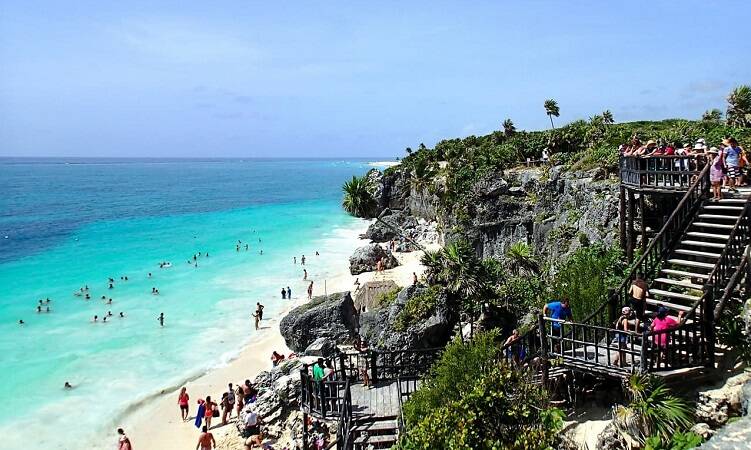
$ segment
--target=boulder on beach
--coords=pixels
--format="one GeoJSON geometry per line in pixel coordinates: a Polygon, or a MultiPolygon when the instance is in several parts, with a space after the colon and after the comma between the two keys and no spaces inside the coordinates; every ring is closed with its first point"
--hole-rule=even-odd
{"type": "Polygon", "coordinates": [[[380,220],[374,221],[368,228],[363,237],[377,243],[387,242],[398,237],[398,234],[408,230],[414,229],[418,224],[416,219],[403,210],[386,210],[382,215],[380,220]]]}
{"type": "Polygon", "coordinates": [[[349,291],[314,297],[311,301],[292,310],[283,318],[280,324],[280,331],[285,340],[288,347],[294,351],[300,353],[304,351],[317,339],[323,338],[336,344],[352,342],[357,335],[358,323],[357,312],[354,307],[354,303],[349,291]]]}
{"type": "Polygon", "coordinates": [[[383,260],[384,262],[383,269],[389,269],[399,266],[398,262],[391,252],[377,244],[372,244],[357,248],[349,259],[350,265],[350,274],[355,275],[376,270],[378,261],[383,260]]]}

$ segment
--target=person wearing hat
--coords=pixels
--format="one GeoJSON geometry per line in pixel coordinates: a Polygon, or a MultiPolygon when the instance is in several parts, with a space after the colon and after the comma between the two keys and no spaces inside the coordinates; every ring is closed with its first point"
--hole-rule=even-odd
{"type": "Polygon", "coordinates": [[[613,365],[620,367],[623,367],[627,364],[626,361],[625,347],[628,342],[629,336],[629,332],[639,332],[639,320],[630,307],[624,306],[621,311],[621,315],[616,321],[614,325],[615,329],[620,331],[616,335],[616,341],[619,350],[613,361],[613,365]]]}
{"type": "Polygon", "coordinates": [[[676,321],[668,315],[669,310],[664,306],[660,306],[655,317],[650,326],[650,331],[654,333],[653,340],[654,345],[660,349],[656,367],[667,360],[667,351],[670,340],[669,331],[678,327],[683,321],[684,312],[680,311],[678,314],[678,318],[680,323],[676,321]]]}
{"type": "Polygon", "coordinates": [[[742,181],[740,166],[742,150],[734,138],[728,138],[723,140],[723,144],[727,147],[724,150],[722,155],[727,172],[728,187],[730,192],[737,192],[736,185],[740,185],[742,181]]]}
{"type": "Polygon", "coordinates": [[[720,154],[719,150],[715,147],[711,147],[707,153],[710,166],[710,178],[713,194],[712,201],[716,202],[722,199],[722,183],[726,170],[723,158],[720,154]]]}

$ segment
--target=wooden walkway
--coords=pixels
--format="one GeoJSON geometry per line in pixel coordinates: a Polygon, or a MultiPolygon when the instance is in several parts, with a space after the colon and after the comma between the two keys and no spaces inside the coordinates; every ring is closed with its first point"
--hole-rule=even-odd
{"type": "Polygon", "coordinates": [[[360,383],[351,385],[350,387],[352,402],[353,417],[384,417],[397,416],[399,413],[399,394],[396,380],[377,383],[375,386],[369,388],[360,383]]]}

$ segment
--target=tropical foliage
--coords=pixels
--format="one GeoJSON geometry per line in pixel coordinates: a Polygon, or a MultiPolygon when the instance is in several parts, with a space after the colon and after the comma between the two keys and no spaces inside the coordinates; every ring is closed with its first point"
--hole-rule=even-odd
{"type": "Polygon", "coordinates": [[[550,119],[552,128],[555,128],[553,123],[552,116],[559,117],[560,113],[559,107],[556,101],[552,99],[549,99],[544,102],[544,106],[546,113],[550,119]]]}
{"type": "Polygon", "coordinates": [[[553,448],[555,437],[563,424],[563,412],[549,406],[545,390],[531,382],[528,374],[500,362],[496,333],[480,333],[467,343],[456,340],[447,347],[421,387],[403,407],[408,430],[397,447],[401,449],[501,449],[505,448],[544,449],[553,448]]]}
{"type": "Polygon", "coordinates": [[[628,405],[618,405],[613,410],[613,422],[619,432],[643,444],[652,436],[656,436],[661,442],[669,442],[674,433],[687,430],[693,425],[691,409],[685,401],[671,393],[661,380],[651,375],[635,374],[628,378],[625,390],[630,400],[628,405]]]}
{"type": "Polygon", "coordinates": [[[733,126],[742,127],[751,127],[751,87],[747,85],[741,85],[733,90],[728,97],[728,106],[726,115],[728,123],[733,126]]]}
{"type": "Polygon", "coordinates": [[[369,218],[374,216],[377,205],[377,203],[372,194],[366,176],[360,177],[353,176],[352,179],[346,182],[343,187],[344,195],[342,206],[348,213],[357,217],[362,217],[369,218]]]}

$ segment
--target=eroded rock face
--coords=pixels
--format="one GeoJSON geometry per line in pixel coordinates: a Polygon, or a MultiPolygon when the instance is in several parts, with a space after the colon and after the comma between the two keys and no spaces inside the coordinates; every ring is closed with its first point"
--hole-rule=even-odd
{"type": "Polygon", "coordinates": [[[738,375],[729,378],[723,386],[719,388],[699,392],[699,398],[696,407],[696,420],[699,422],[704,422],[715,428],[725,425],[731,417],[736,417],[742,414],[743,402],[743,387],[748,384],[751,390],[751,371],[746,371],[738,375]]]}
{"type": "Polygon", "coordinates": [[[363,237],[377,243],[387,242],[397,237],[396,229],[402,232],[416,228],[418,224],[417,220],[412,216],[403,210],[392,210],[388,209],[382,215],[380,221],[376,220],[369,226],[363,237]]]}
{"type": "Polygon", "coordinates": [[[377,244],[372,244],[357,248],[353,254],[349,259],[350,265],[350,271],[353,276],[364,272],[376,271],[378,260],[384,260],[384,269],[389,269],[399,266],[398,262],[391,252],[377,244]]]}
{"type": "Polygon", "coordinates": [[[285,340],[288,347],[298,353],[302,352],[318,338],[324,338],[336,344],[352,342],[356,336],[357,324],[357,315],[350,292],[342,292],[328,295],[315,297],[308,303],[295,308],[286,316],[282,320],[280,324],[280,331],[285,340]]]}
{"type": "Polygon", "coordinates": [[[409,326],[406,330],[398,331],[394,328],[394,324],[410,298],[427,288],[411,286],[399,292],[395,301],[389,307],[368,311],[360,315],[360,333],[373,348],[385,350],[425,348],[444,346],[450,338],[457,319],[456,315],[449,307],[445,294],[439,294],[435,311],[431,316],[409,326]]]}

